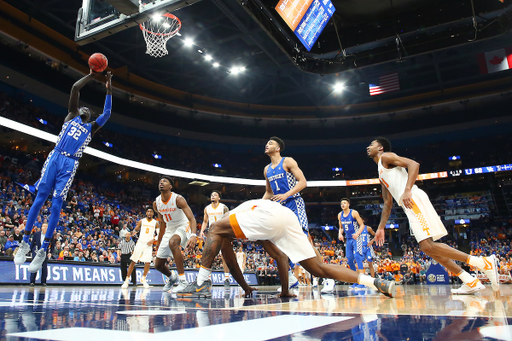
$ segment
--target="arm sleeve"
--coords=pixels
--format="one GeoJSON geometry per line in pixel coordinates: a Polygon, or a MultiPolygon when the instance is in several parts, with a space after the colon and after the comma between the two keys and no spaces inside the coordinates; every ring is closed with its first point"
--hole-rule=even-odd
{"type": "Polygon", "coordinates": [[[97,124],[101,127],[105,124],[110,117],[111,113],[112,101],[112,95],[107,95],[106,98],[104,108],[102,115],[100,115],[96,121],[97,124]]]}

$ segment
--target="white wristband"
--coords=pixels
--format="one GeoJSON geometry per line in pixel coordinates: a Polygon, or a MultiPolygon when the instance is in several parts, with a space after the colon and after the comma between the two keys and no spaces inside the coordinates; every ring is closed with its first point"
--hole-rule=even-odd
{"type": "Polygon", "coordinates": [[[191,237],[193,236],[196,237],[198,236],[194,233],[193,234],[192,232],[191,237]]]}

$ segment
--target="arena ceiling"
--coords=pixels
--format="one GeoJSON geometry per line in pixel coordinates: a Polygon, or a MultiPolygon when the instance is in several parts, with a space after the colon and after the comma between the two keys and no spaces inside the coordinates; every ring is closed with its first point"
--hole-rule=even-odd
{"type": "MultiPolygon", "coordinates": [[[[332,0],[338,10],[311,52],[290,47],[268,22],[262,19],[252,6],[260,4],[269,8],[276,5],[277,0],[252,0],[239,2],[235,0],[203,0],[175,12],[183,24],[182,36],[171,39],[168,44],[169,56],[155,59],[145,54],[146,44],[138,27],[133,27],[78,48],[85,53],[101,52],[107,55],[112,69],[122,69],[153,82],[194,95],[235,102],[262,105],[320,108],[309,114],[318,120],[313,126],[320,132],[338,115],[349,115],[351,125],[363,126],[356,116],[370,114],[383,116],[372,123],[379,125],[385,120],[390,124],[403,112],[402,129],[418,126],[418,119],[430,127],[464,119],[477,119],[478,115],[462,113],[447,120],[446,114],[465,109],[471,98],[485,91],[494,91],[493,102],[509,101],[511,70],[484,75],[479,72],[478,54],[510,46],[511,0],[449,0],[443,1],[393,0],[332,0]],[[378,96],[369,96],[368,84],[382,75],[397,72],[400,83],[400,91],[378,96]],[[224,67],[214,68],[197,49],[206,50],[224,67]],[[237,75],[227,72],[234,65],[247,67],[245,72],[237,75]],[[445,99],[452,101],[434,115],[435,107],[445,99]],[[196,46],[184,47],[183,40],[188,37],[193,38],[196,46]],[[339,83],[345,84],[343,92],[334,92],[334,86],[339,83]],[[379,109],[366,110],[365,104],[372,104],[379,109]],[[326,114],[321,108],[335,108],[326,114]],[[336,110],[344,105],[344,112],[336,110]],[[351,111],[358,106],[363,109],[351,111]],[[484,81],[486,86],[477,86],[484,81]]],[[[70,39],[74,39],[79,0],[4,0],[9,4],[70,39]]],[[[199,124],[194,123],[194,117],[187,117],[187,128],[207,131],[211,125],[202,119],[202,114],[192,110],[199,124]]],[[[295,131],[289,121],[280,126],[295,131]]],[[[335,131],[346,123],[330,124],[335,131]]],[[[245,125],[263,125],[258,119],[245,125]]],[[[286,118],[286,112],[275,115],[286,118]]],[[[296,116],[292,109],[288,115],[296,116]]]]}

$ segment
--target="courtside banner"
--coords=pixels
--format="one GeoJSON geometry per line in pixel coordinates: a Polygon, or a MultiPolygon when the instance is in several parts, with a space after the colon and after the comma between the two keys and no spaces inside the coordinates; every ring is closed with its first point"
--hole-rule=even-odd
{"type": "MultiPolygon", "coordinates": [[[[122,285],[121,271],[119,265],[115,266],[102,265],[91,263],[84,264],[74,263],[49,262],[48,267],[47,284],[98,285],[122,285]]],[[[30,273],[28,270],[29,262],[19,266],[14,264],[12,260],[0,260],[0,284],[29,284],[30,280],[30,273]]],[[[165,276],[152,267],[147,274],[147,280],[150,285],[164,285],[165,276]]],[[[211,273],[212,285],[224,285],[224,273],[220,271],[211,273]]],[[[245,273],[244,278],[249,285],[257,285],[257,278],[255,273],[245,273]]],[[[199,270],[185,270],[187,281],[192,282],[197,276],[199,270]]],[[[139,284],[143,274],[143,268],[134,268],[137,273],[137,280],[139,284]]],[[[40,283],[40,270],[36,277],[36,283],[40,283]]],[[[230,276],[230,284],[237,285],[236,281],[230,276]]]]}
{"type": "Polygon", "coordinates": [[[426,273],[427,284],[449,284],[449,279],[448,274],[444,267],[435,261],[433,259],[432,262],[426,273]]]}

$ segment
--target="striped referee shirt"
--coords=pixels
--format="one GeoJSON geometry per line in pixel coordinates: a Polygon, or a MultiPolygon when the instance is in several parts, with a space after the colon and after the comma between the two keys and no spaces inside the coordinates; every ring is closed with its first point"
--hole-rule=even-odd
{"type": "Polygon", "coordinates": [[[126,239],[122,239],[120,243],[121,253],[123,255],[132,253],[135,247],[135,244],[133,240],[126,241],[126,239]]]}

